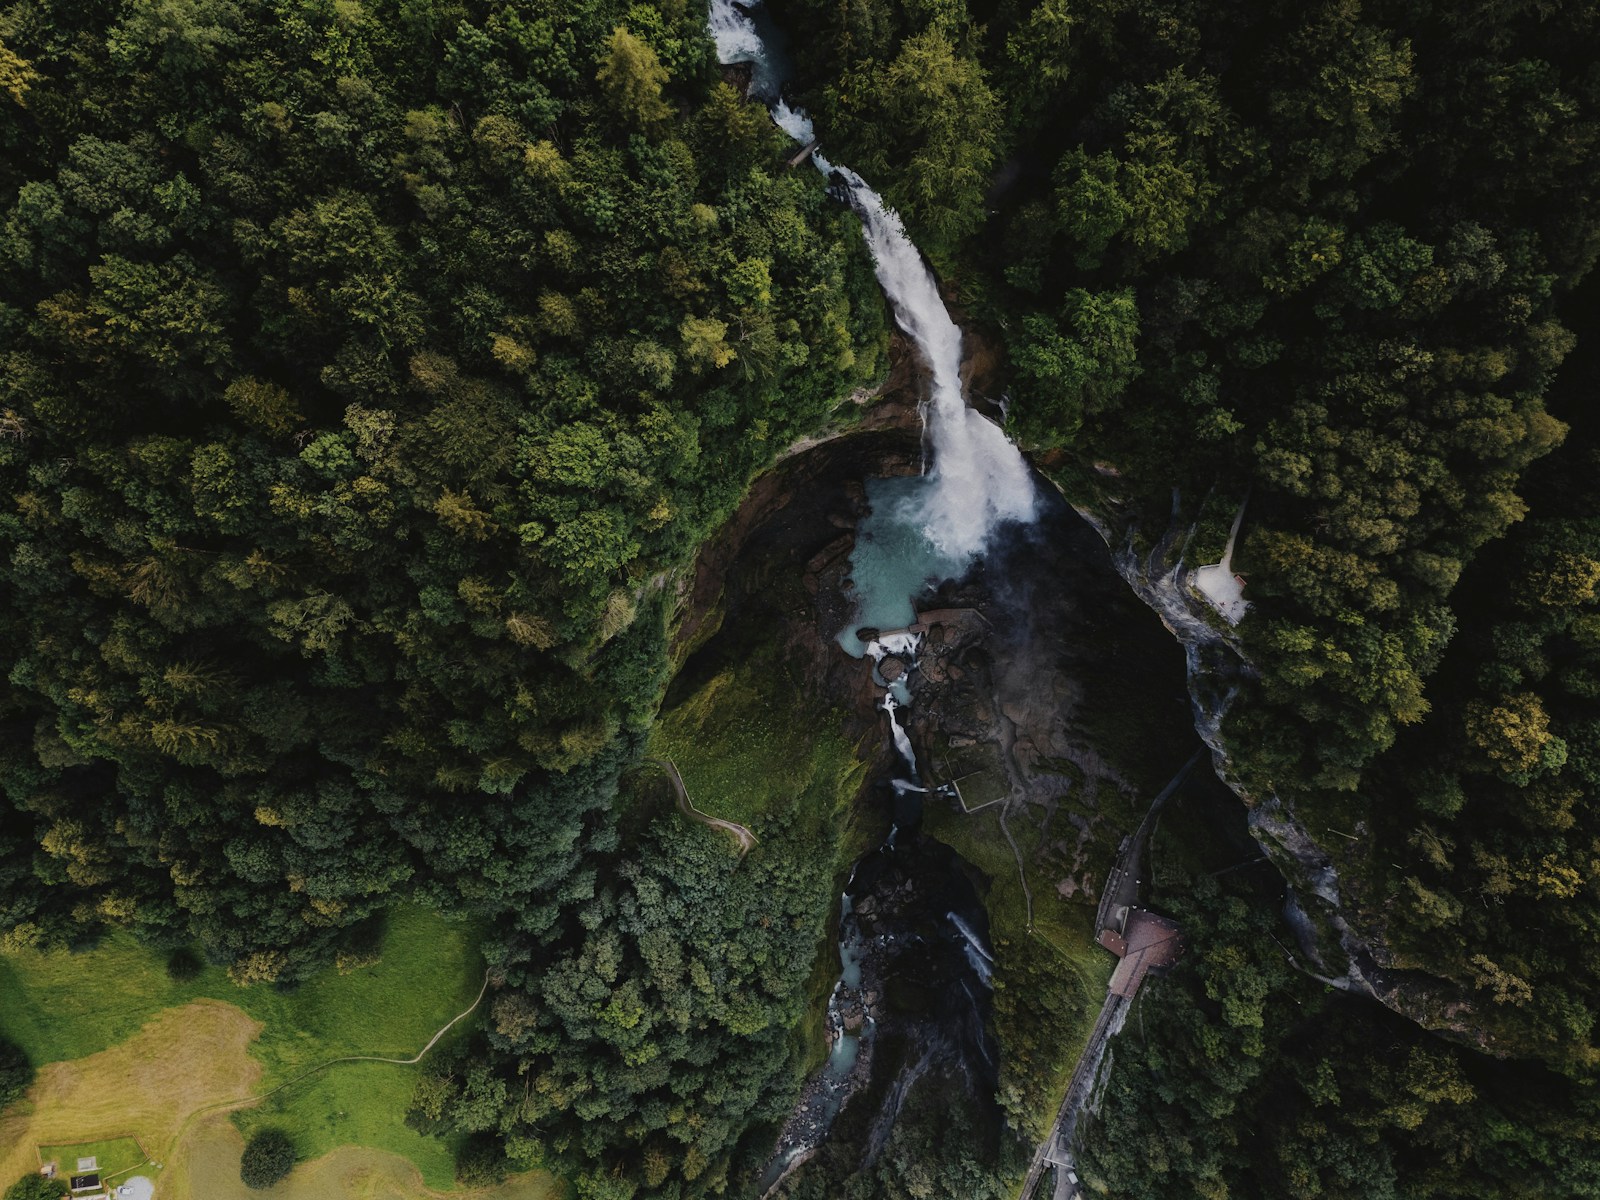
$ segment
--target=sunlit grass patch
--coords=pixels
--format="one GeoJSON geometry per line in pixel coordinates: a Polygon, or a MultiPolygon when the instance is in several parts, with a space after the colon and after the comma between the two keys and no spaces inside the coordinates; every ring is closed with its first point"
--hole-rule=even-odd
{"type": "MultiPolygon", "coordinates": [[[[63,1169],[71,1170],[86,1144],[132,1136],[160,1164],[190,1113],[255,1092],[263,1070],[248,1052],[261,1027],[239,1008],[203,998],[156,1014],[140,1031],[120,1044],[73,1061],[43,1065],[25,1103],[15,1107],[0,1123],[0,1179],[13,1180],[39,1165],[38,1148],[73,1148],[71,1158],[63,1160],[63,1169]]],[[[157,1177],[160,1168],[153,1164],[139,1173],[157,1177]]]]}
{"type": "Polygon", "coordinates": [[[1069,1085],[1072,1070],[1098,1015],[1115,960],[1094,941],[1094,905],[1060,897],[1051,874],[1038,869],[1035,855],[1040,838],[1039,827],[1020,813],[1008,818],[1008,827],[1021,852],[1032,897],[1032,922],[1016,858],[1000,824],[1000,804],[969,815],[953,810],[947,802],[933,798],[925,809],[925,832],[950,846],[992,880],[985,899],[996,966],[997,1031],[1000,1042],[1003,1089],[1021,1079],[1033,1080],[1011,1099],[1027,1108],[1021,1119],[1038,1130],[1047,1128],[1069,1085]],[[1027,1007],[1002,1004],[1008,986],[1038,993],[1047,985],[1061,1009],[1042,1022],[1033,1020],[1027,1007]]]}
{"type": "MultiPolygon", "coordinates": [[[[43,1071],[28,1100],[0,1125],[0,1167],[32,1169],[36,1147],[131,1132],[157,1161],[163,1158],[188,1116],[210,1106],[264,1095],[331,1059],[349,1055],[414,1056],[441,1026],[472,1003],[483,981],[475,930],[417,907],[402,907],[389,914],[379,962],[344,974],[329,971],[294,989],[235,987],[220,968],[207,967],[191,980],[176,981],[166,971],[166,955],[117,932],[89,951],[44,954],[28,951],[0,958],[0,1033],[18,1043],[43,1071]]],[[[268,1097],[260,1108],[240,1105],[234,1119],[246,1131],[267,1121],[289,1132],[301,1156],[318,1157],[346,1142],[371,1146],[409,1158],[430,1188],[452,1186],[453,1145],[409,1130],[402,1122],[419,1068],[385,1063],[341,1063],[268,1097]]],[[[472,1023],[466,1021],[448,1036],[462,1036],[472,1023]]]]}
{"type": "Polygon", "coordinates": [[[273,1095],[259,1105],[239,1112],[234,1120],[246,1137],[258,1127],[276,1127],[290,1132],[301,1160],[315,1159],[345,1145],[391,1152],[411,1161],[428,1187],[443,1191],[452,1187],[456,1139],[422,1135],[403,1123],[416,1084],[418,1068],[385,1063],[361,1062],[338,1065],[273,1095]]]}
{"type": "Polygon", "coordinates": [[[81,1143],[41,1146],[37,1152],[43,1163],[54,1162],[58,1164],[58,1174],[64,1176],[76,1173],[76,1164],[80,1159],[93,1158],[97,1163],[95,1170],[104,1182],[111,1183],[117,1182],[117,1177],[127,1174],[147,1163],[148,1156],[138,1140],[132,1137],[120,1137],[81,1143]]]}
{"type": "Polygon", "coordinates": [[[803,812],[829,819],[853,796],[861,776],[854,745],[842,735],[843,715],[806,705],[798,680],[787,679],[780,655],[771,652],[732,662],[659,718],[651,733],[647,754],[673,761],[695,806],[707,814],[744,824],[759,836],[762,818],[800,803],[803,812]]]}
{"type": "Polygon", "coordinates": [[[122,932],[112,933],[91,950],[42,954],[29,950],[0,957],[0,1033],[19,1044],[36,1065],[82,1058],[132,1037],[155,1013],[201,998],[217,999],[239,1007],[266,1027],[255,1052],[269,1071],[269,1087],[300,1067],[343,1053],[413,1055],[445,1020],[472,1001],[482,977],[472,929],[409,905],[390,913],[379,963],[342,974],[329,971],[292,990],[235,986],[220,967],[206,967],[194,979],[180,982],[167,975],[164,955],[122,932]]]}
{"type": "MultiPolygon", "coordinates": [[[[392,1152],[365,1146],[346,1145],[314,1158],[303,1157],[287,1177],[268,1190],[252,1190],[243,1185],[238,1171],[243,1140],[236,1128],[220,1118],[196,1129],[185,1141],[181,1163],[174,1166],[164,1181],[157,1200],[426,1200],[437,1193],[413,1163],[392,1152]]],[[[567,1194],[559,1181],[540,1171],[513,1178],[496,1187],[451,1193],[466,1200],[559,1200],[567,1194]]]]}

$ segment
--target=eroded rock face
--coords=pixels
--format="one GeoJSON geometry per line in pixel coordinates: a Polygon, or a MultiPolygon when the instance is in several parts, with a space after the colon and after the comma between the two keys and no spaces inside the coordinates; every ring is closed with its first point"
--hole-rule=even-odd
{"type": "Polygon", "coordinates": [[[679,623],[672,640],[679,663],[710,640],[730,615],[753,607],[769,609],[781,639],[805,652],[808,685],[833,691],[842,684],[848,692],[859,685],[855,675],[834,677],[843,667],[832,637],[850,621],[853,609],[843,595],[856,524],[865,510],[866,499],[861,480],[867,476],[916,474],[921,468],[921,425],[914,404],[884,402],[875,408],[872,419],[810,445],[756,480],[736,513],[699,553],[692,570],[678,582],[679,623]]]}
{"type": "Polygon", "coordinates": [[[1111,548],[1113,564],[1134,593],[1156,613],[1184,650],[1195,729],[1210,750],[1215,774],[1250,807],[1250,830],[1300,898],[1302,920],[1294,924],[1304,954],[1312,964],[1333,971],[1327,982],[1377,995],[1377,985],[1360,972],[1355,944],[1347,946],[1340,881],[1331,859],[1294,815],[1293,808],[1273,793],[1262,797],[1251,793],[1233,770],[1230,752],[1220,729],[1241,684],[1255,672],[1230,629],[1189,584],[1191,565],[1184,561],[1182,548],[1192,530],[1180,522],[1176,492],[1170,520],[1147,554],[1135,549],[1137,527],[1120,515],[1077,509],[1111,548]]]}
{"type": "Polygon", "coordinates": [[[1473,999],[1455,984],[1418,972],[1398,969],[1384,939],[1383,921],[1339,872],[1333,857],[1299,818],[1291,802],[1276,793],[1256,794],[1237,776],[1221,726],[1241,684],[1255,672],[1230,628],[1190,585],[1191,564],[1185,563],[1181,549],[1192,530],[1179,521],[1176,494],[1172,516],[1148,554],[1135,550],[1137,526],[1121,512],[1078,510],[1110,547],[1114,565],[1133,592],[1155,612],[1184,649],[1195,729],[1211,751],[1214,773],[1249,807],[1248,826],[1253,836],[1290,886],[1284,914],[1296,936],[1304,961],[1296,965],[1320,981],[1372,997],[1419,1024],[1493,1053],[1492,1037],[1473,1018],[1473,999]]]}
{"type": "MultiPolygon", "coordinates": [[[[966,906],[974,929],[983,929],[981,898],[988,882],[906,819],[918,795],[896,792],[886,781],[901,772],[880,707],[886,683],[901,680],[912,688],[906,719],[929,785],[955,780],[964,801],[935,794],[927,803],[971,807],[1003,802],[1012,831],[1028,829],[1027,873],[1041,902],[1092,904],[1139,789],[1118,771],[1084,723],[1110,704],[1130,704],[1166,713],[1157,750],[1180,763],[1190,752],[1182,663],[1158,624],[1126,590],[1096,532],[1051,495],[1038,525],[1005,534],[976,571],[919,602],[923,641],[916,653],[891,656],[878,665],[846,655],[835,640],[856,612],[847,584],[856,529],[868,503],[862,480],[921,470],[921,422],[905,391],[857,427],[797,449],[764,477],[682,582],[675,645],[683,689],[759,642],[781,647],[786,684],[829,699],[851,735],[876,748],[863,804],[878,830],[899,825],[895,850],[857,871],[855,920],[871,945],[859,991],[837,1014],[842,1032],[865,1035],[853,1074],[864,1077],[849,1126],[866,1137],[857,1149],[868,1155],[886,1139],[896,1111],[917,1078],[950,1071],[984,1107],[993,1103],[996,1062],[986,991],[949,912],[966,906]],[[1141,681],[1136,698],[1115,700],[1105,690],[1123,674],[1141,681]]],[[[842,1089],[813,1081],[784,1131],[785,1149],[810,1154],[822,1113],[842,1089]]]]}
{"type": "Polygon", "coordinates": [[[722,79],[736,90],[741,99],[749,99],[749,89],[753,81],[754,67],[752,63],[721,64],[719,68],[722,79]]]}
{"type": "Polygon", "coordinates": [[[1038,833],[1025,865],[1036,890],[1050,889],[1049,902],[1096,897],[1127,816],[1147,804],[1149,780],[1130,778],[1123,765],[1135,758],[1177,768],[1193,744],[1185,713],[1184,668],[1157,624],[1123,585],[1095,531],[1054,497],[1045,497],[1035,526],[1010,530],[970,576],[945,586],[918,608],[918,622],[927,628],[912,677],[913,704],[907,719],[914,740],[926,753],[928,783],[951,783],[958,807],[968,813],[1000,805],[1010,828],[1038,833]],[[1139,731],[1125,746],[1108,745],[1107,726],[1122,725],[1135,712],[1139,731]]]}

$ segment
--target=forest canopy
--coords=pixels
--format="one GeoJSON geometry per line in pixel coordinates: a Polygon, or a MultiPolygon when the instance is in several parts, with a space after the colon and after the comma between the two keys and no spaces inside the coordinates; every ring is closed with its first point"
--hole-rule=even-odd
{"type": "MultiPolygon", "coordinates": [[[[485,922],[492,988],[481,1029],[422,1079],[406,1120],[460,1138],[463,1184],[545,1163],[568,1174],[580,1200],[721,1195],[752,1153],[745,1134],[784,1113],[839,844],[802,805],[773,817],[776,846],[733,871],[713,831],[649,813],[636,780],[618,793],[662,701],[678,575],[776,456],[885,374],[886,317],[855,222],[715,60],[699,0],[166,0],[0,0],[0,949],[69,947],[121,926],[168,950],[194,946],[241,984],[291,986],[362,948],[381,912],[403,897],[485,922]]],[[[1224,730],[1241,788],[1355,832],[1334,850],[1354,915],[1383,938],[1391,966],[1449,986],[1475,1016],[1461,1036],[1543,1064],[1512,1091],[1578,1095],[1596,1070],[1600,737],[1600,571],[1590,271],[1600,250],[1600,16],[1592,5],[1432,0],[772,0],[827,152],[877,185],[1004,357],[1012,431],[1077,503],[1105,512],[1139,552],[1181,525],[1194,561],[1213,561],[1239,508],[1251,615],[1231,636],[1249,665],[1224,730]]],[[[1483,1105],[1492,1063],[1313,991],[1275,956],[1264,896],[1197,877],[1170,880],[1184,918],[1209,931],[1157,1006],[1156,1035],[1107,1098],[1107,1129],[1163,1128],[1144,1160],[1102,1151],[1086,1168],[1132,1195],[1245,1195],[1256,1177],[1295,1197],[1351,1188],[1362,1160],[1374,1195],[1464,1195],[1476,1168],[1563,1196],[1594,1176],[1559,1104],[1483,1105]]],[[[863,1187],[935,1195],[939,1179],[994,1180],[918,1111],[863,1187]]]]}
{"type": "Polygon", "coordinates": [[[157,938],[198,939],[243,981],[294,979],[330,960],[344,932],[404,892],[451,910],[509,914],[534,934],[587,889],[582,856],[607,839],[609,780],[653,712],[664,672],[662,572],[683,563],[781,446],[821,422],[844,390],[875,373],[883,320],[857,238],[814,174],[781,169],[781,136],[721,78],[693,6],[292,3],[250,6],[208,1],[159,6],[16,3],[0,19],[7,74],[0,176],[0,470],[4,475],[5,769],[4,926],[9,945],[67,942],[108,921],[157,938]]]}

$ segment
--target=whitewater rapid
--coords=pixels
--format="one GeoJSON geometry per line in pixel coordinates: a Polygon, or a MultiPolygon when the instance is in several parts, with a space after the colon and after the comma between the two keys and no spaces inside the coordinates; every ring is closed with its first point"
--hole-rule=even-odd
{"type": "MultiPolygon", "coordinates": [[[[1029,522],[1035,517],[1035,483],[1024,458],[999,427],[966,405],[960,374],[963,336],[943,303],[936,280],[904,229],[901,219],[859,175],[815,152],[811,158],[817,169],[841,185],[860,221],[880,285],[891,303],[898,323],[915,345],[930,374],[929,396],[923,410],[931,450],[932,468],[912,486],[887,499],[896,507],[894,522],[915,528],[926,542],[930,578],[954,578],[983,550],[995,528],[1008,521],[1029,522]]],[[[721,63],[751,63],[751,92],[767,103],[775,122],[796,141],[807,145],[815,138],[811,120],[781,97],[782,67],[746,10],[732,0],[711,0],[710,25],[721,63]]]]}
{"type": "Polygon", "coordinates": [[[917,771],[916,758],[908,735],[897,719],[896,715],[899,705],[892,694],[884,698],[883,709],[888,715],[895,746],[907,768],[915,779],[917,771]]]}
{"type": "MultiPolygon", "coordinates": [[[[810,161],[842,191],[860,220],[878,280],[901,326],[929,370],[929,395],[921,407],[932,465],[919,477],[869,481],[870,513],[858,529],[851,578],[856,594],[856,618],[838,639],[850,654],[874,659],[874,681],[886,689],[882,704],[906,777],[892,781],[897,793],[924,792],[910,736],[896,714],[911,701],[906,682],[922,638],[903,629],[915,620],[912,598],[937,582],[959,576],[985,548],[995,529],[1008,522],[1031,522],[1035,516],[1035,484],[1025,460],[999,427],[968,407],[961,382],[962,334],[943,303],[935,279],[897,215],[859,175],[813,150],[810,161]],[[878,669],[891,654],[902,662],[895,680],[884,680],[878,669]],[[865,643],[855,631],[865,624],[885,632],[865,643]]],[[[819,1143],[848,1092],[862,1037],[871,1037],[870,1016],[860,1036],[846,1033],[841,1004],[861,983],[859,926],[853,917],[854,872],[841,900],[841,975],[828,1004],[827,1024],[833,1040],[820,1108],[803,1105],[787,1126],[761,1183],[764,1197],[802,1154],[819,1143]]],[[[798,143],[810,146],[816,138],[808,115],[786,102],[781,92],[786,69],[780,34],[767,23],[758,3],[710,0],[709,25],[721,63],[751,65],[750,95],[765,102],[775,123],[798,143]]],[[[983,986],[992,988],[993,954],[967,922],[953,911],[948,914],[973,973],[983,986]]],[[[894,826],[880,851],[892,855],[900,828],[894,826]]]]}

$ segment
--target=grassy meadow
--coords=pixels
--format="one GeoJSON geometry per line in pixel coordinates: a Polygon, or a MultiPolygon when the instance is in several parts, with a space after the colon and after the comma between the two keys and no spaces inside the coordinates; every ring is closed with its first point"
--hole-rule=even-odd
{"type": "MultiPolygon", "coordinates": [[[[453,1147],[448,1141],[419,1135],[402,1123],[419,1068],[387,1063],[345,1063],[297,1080],[316,1065],[347,1055],[413,1057],[439,1028],[474,1001],[483,980],[475,930],[415,907],[401,907],[390,913],[378,963],[342,974],[330,971],[292,990],[235,987],[220,968],[206,967],[194,980],[176,981],[165,971],[166,956],[118,932],[85,952],[0,955],[0,1033],[22,1046],[42,1073],[30,1095],[0,1121],[0,1167],[9,1179],[34,1166],[37,1147],[79,1149],[93,1139],[134,1136],[157,1164],[152,1175],[176,1166],[189,1133],[228,1112],[242,1133],[270,1124],[291,1134],[303,1165],[347,1145],[407,1160],[401,1175],[435,1191],[453,1186],[453,1147]]],[[[447,1035],[461,1036],[469,1020],[447,1035]]]]}
{"type": "MultiPolygon", "coordinates": [[[[173,1164],[156,1200],[432,1200],[438,1190],[426,1187],[412,1164],[393,1154],[363,1146],[343,1146],[309,1162],[301,1162],[287,1178],[268,1190],[252,1190],[241,1183],[238,1165],[244,1141],[236,1128],[226,1120],[215,1120],[196,1130],[186,1141],[182,1162],[173,1164]]],[[[561,1200],[568,1195],[561,1183],[549,1176],[536,1172],[518,1176],[497,1187],[451,1193],[452,1200],[561,1200]]]]}
{"type": "Polygon", "coordinates": [[[41,1146],[38,1151],[41,1160],[58,1162],[61,1174],[71,1174],[75,1169],[77,1159],[91,1157],[97,1159],[97,1171],[105,1182],[118,1182],[121,1176],[129,1174],[146,1163],[148,1155],[139,1142],[131,1137],[120,1137],[67,1145],[41,1146]]]}
{"type": "Polygon", "coordinates": [[[766,647],[751,657],[725,660],[725,665],[685,698],[662,712],[650,735],[647,754],[676,764],[692,803],[706,814],[746,825],[759,836],[764,816],[798,804],[800,811],[828,821],[846,812],[864,774],[853,743],[838,732],[844,717],[828,711],[810,711],[804,690],[775,648],[766,647]]]}

